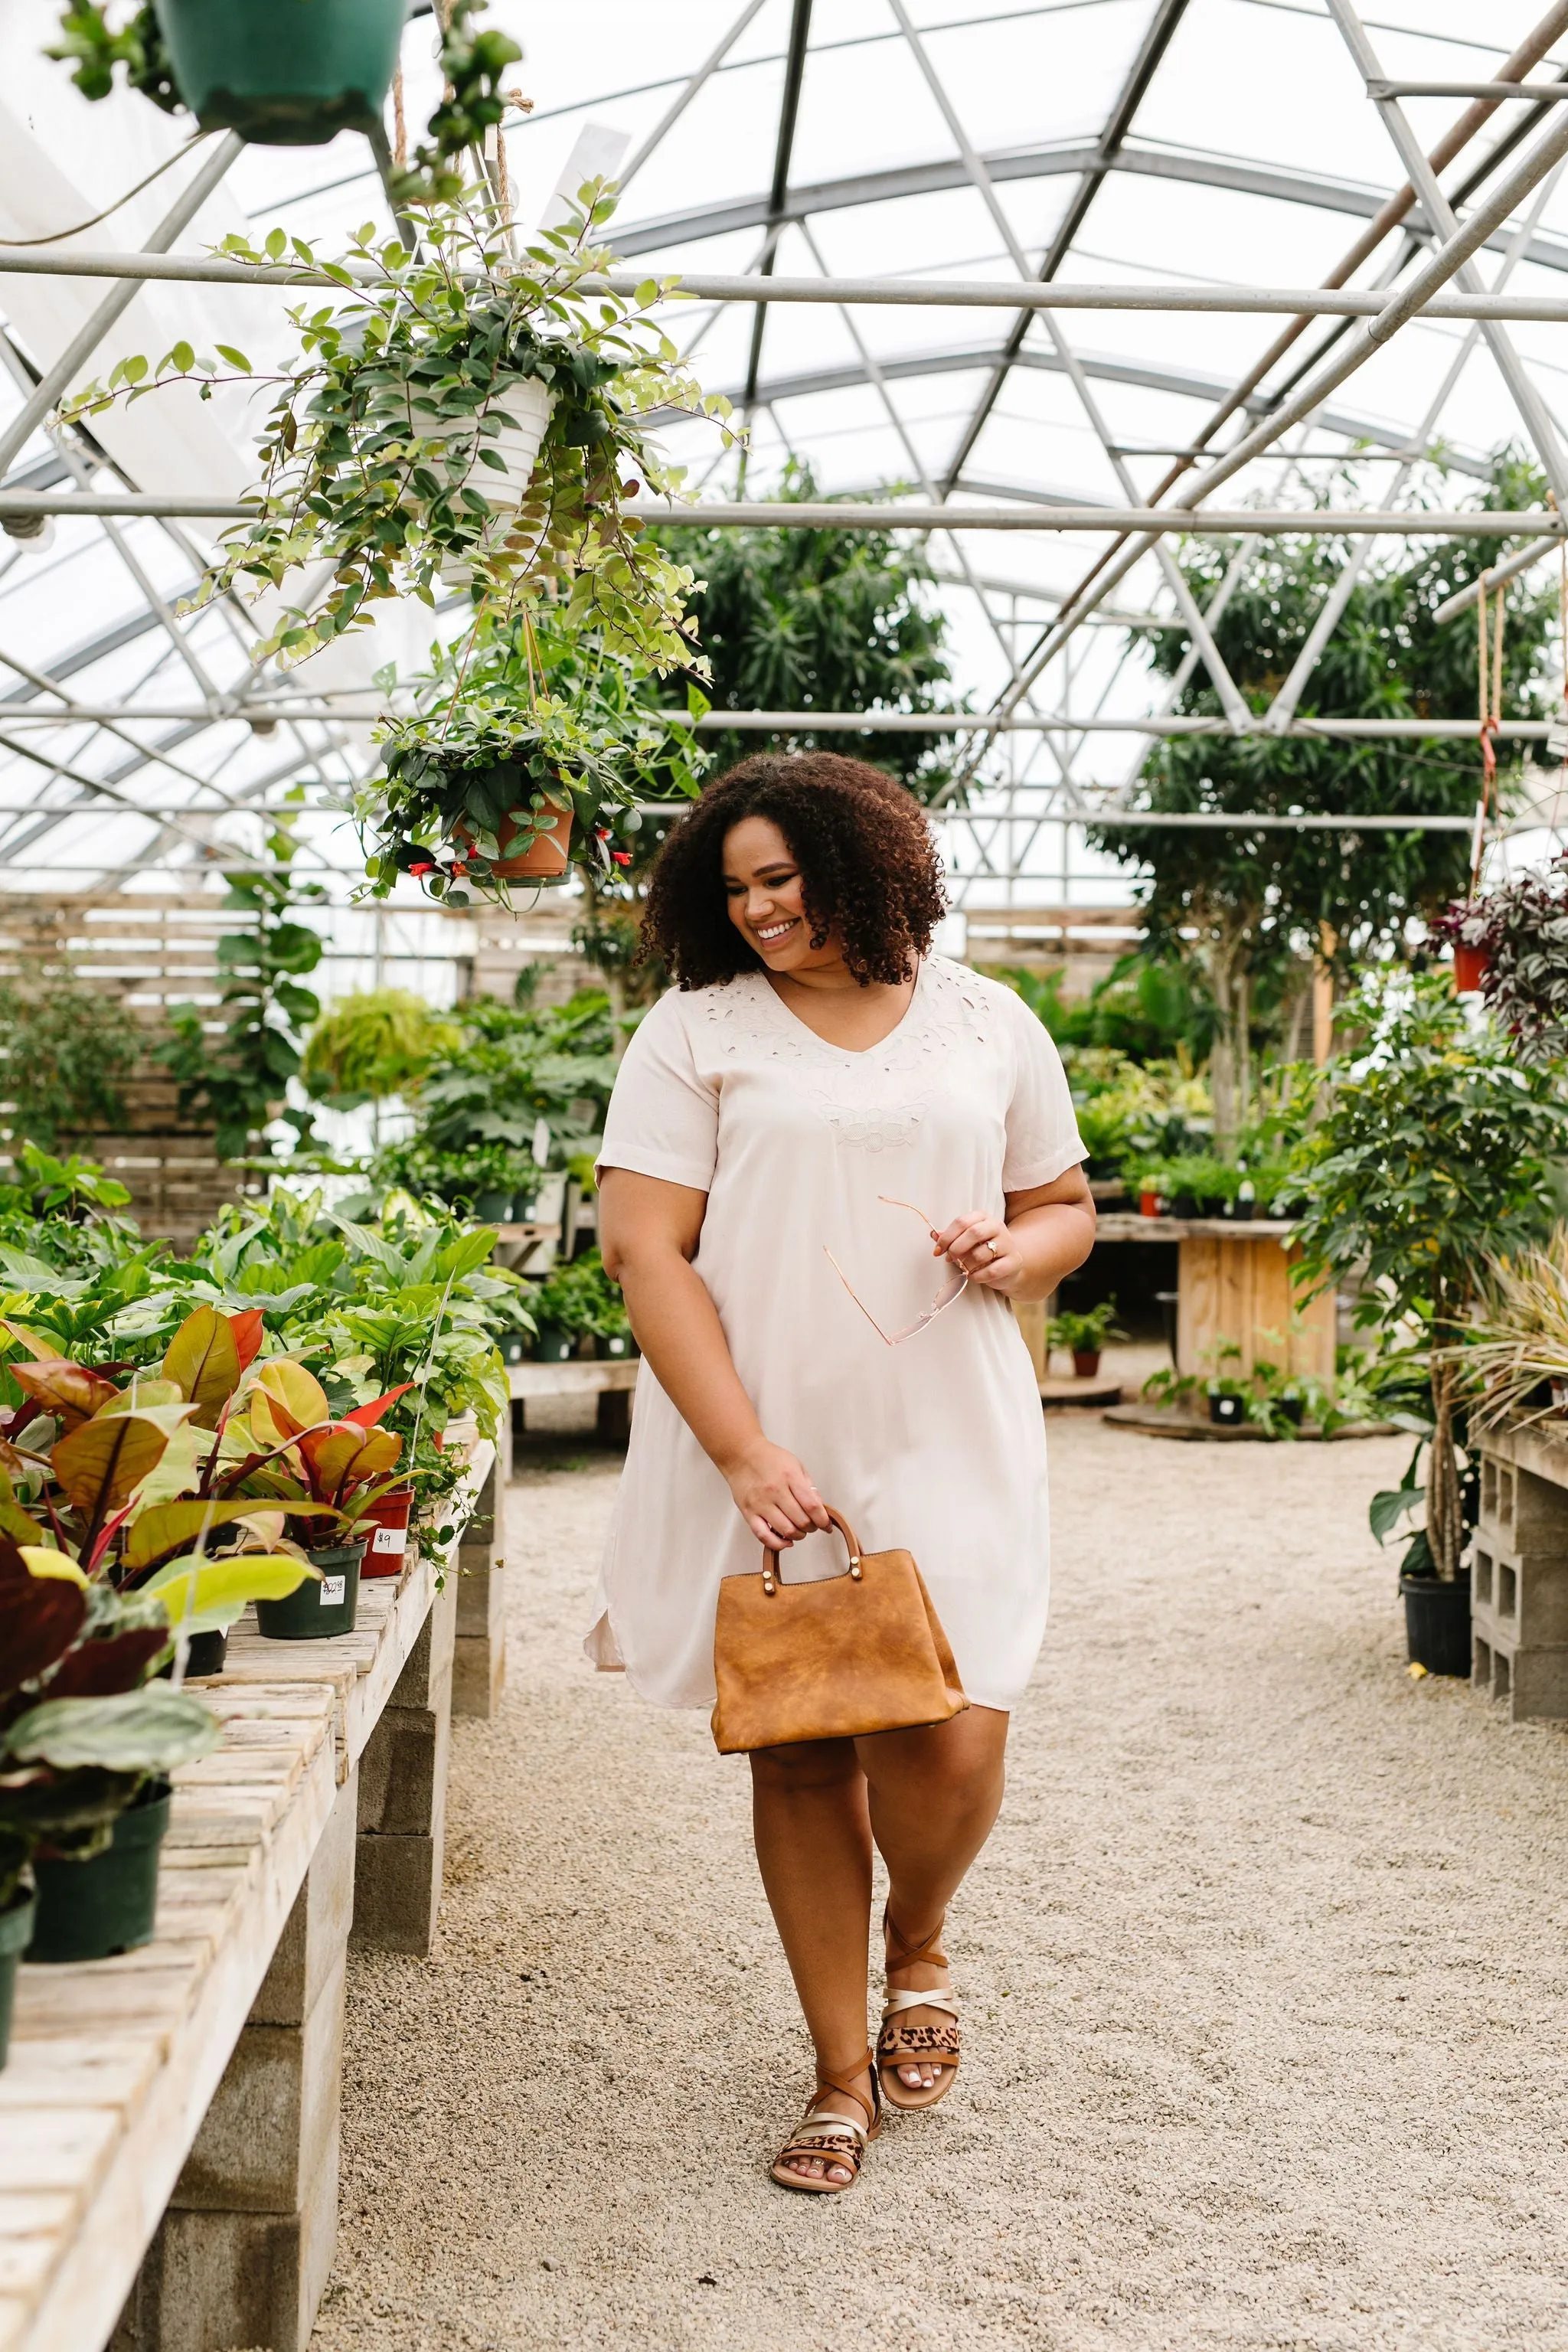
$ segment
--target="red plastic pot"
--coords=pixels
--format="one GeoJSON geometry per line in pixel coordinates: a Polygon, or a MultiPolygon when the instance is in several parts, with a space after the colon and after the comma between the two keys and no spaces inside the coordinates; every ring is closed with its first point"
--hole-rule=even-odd
{"type": "Polygon", "coordinates": [[[1457,994],[1474,993],[1479,992],[1489,960],[1488,952],[1484,946],[1472,946],[1456,942],[1454,950],[1454,982],[1457,994]]]}
{"type": "Polygon", "coordinates": [[[1093,1379],[1098,1377],[1100,1362],[1100,1351],[1097,1349],[1073,1351],[1072,1359],[1075,1377],[1081,1379],[1093,1379]]]}
{"type": "Polygon", "coordinates": [[[406,1560],[409,1524],[414,1497],[412,1488],[390,1492],[370,1507],[363,1515],[371,1528],[361,1569],[361,1580],[400,1575],[406,1560]]]}
{"type": "Polygon", "coordinates": [[[1143,1191],[1140,1195],[1140,1214],[1150,1217],[1157,1217],[1161,1213],[1161,1197],[1157,1192],[1143,1191]]]}

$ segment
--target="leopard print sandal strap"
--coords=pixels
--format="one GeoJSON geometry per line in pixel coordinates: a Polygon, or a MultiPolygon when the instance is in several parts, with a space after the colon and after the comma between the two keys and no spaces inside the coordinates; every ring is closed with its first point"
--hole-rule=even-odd
{"type": "Polygon", "coordinates": [[[961,2059],[958,2001],[950,1987],[936,1987],[921,1990],[889,1990],[876,2055],[883,2095],[890,2105],[908,2111],[937,2105],[951,2088],[961,2059]],[[928,2088],[917,2088],[902,2081],[897,2069],[910,2064],[930,2063],[942,2069],[941,2080],[928,2088]],[[901,2023],[905,2012],[916,2009],[945,2011],[947,2022],[901,2023]]]}
{"type": "Polygon", "coordinates": [[[838,2194],[852,2187],[858,2178],[867,2145],[881,2129],[881,2094],[872,2053],[868,2047],[858,2065],[847,2070],[849,2080],[819,2070],[818,2087],[795,2130],[773,2161],[770,2177],[781,2186],[806,2193],[838,2194]],[[801,2173],[789,2168],[791,2159],[803,2155],[847,2169],[850,2178],[841,2181],[801,2173]],[[861,2120],[862,2095],[850,2087],[856,2074],[868,2071],[872,2102],[868,2119],[861,2120]],[[823,2106],[820,2103],[835,2092],[843,2097],[844,2108],[823,2106]]]}

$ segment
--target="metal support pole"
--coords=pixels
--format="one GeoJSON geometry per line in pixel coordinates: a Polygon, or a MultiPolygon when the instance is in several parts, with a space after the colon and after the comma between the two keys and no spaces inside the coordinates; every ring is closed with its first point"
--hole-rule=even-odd
{"type": "Polygon", "coordinates": [[[679,95],[641,145],[637,148],[616,179],[617,187],[622,194],[668,135],[765,4],[765,0],[750,0],[711,52],[681,88],[679,95]]]}
{"type": "MultiPolygon", "coordinates": [[[[1552,424],[1501,321],[1489,320],[1482,326],[1494,357],[1544,469],[1559,506],[1568,510],[1568,466],[1552,424]]],[[[1450,240],[1458,231],[1458,220],[1396,99],[1385,97],[1375,103],[1435,232],[1450,240]]],[[[1377,60],[1361,20],[1348,0],[1327,0],[1328,6],[1367,86],[1379,76],[1377,60]]],[[[1463,291],[1478,294],[1485,290],[1468,258],[1454,273],[1463,291]]]]}
{"type": "MultiPolygon", "coordinates": [[[[107,295],[51,368],[45,373],[32,394],[0,436],[0,478],[5,474],[31,436],[69,389],[76,375],[132,300],[137,289],[135,280],[127,279],[107,295]]],[[[245,144],[236,132],[226,132],[153,235],[146,249],[152,253],[167,251],[221,182],[245,144]]]]}

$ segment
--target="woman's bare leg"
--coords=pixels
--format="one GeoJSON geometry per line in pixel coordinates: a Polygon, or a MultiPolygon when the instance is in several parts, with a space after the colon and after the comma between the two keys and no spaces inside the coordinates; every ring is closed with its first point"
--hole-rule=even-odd
{"type": "MultiPolygon", "coordinates": [[[[868,1785],[870,1827],[889,1874],[889,1913],[908,1946],[918,1944],[939,1926],[949,1902],[989,1833],[1000,1809],[1005,1785],[1005,1748],[1010,1718],[1005,1712],[973,1706],[942,1725],[879,1735],[855,1743],[868,1785]]],[[[894,1989],[916,1990],[943,1983],[944,1970],[927,1962],[914,1962],[888,1973],[894,1989]]],[[[938,2084],[944,2070],[933,2063],[900,2064],[899,2076],[912,2088],[938,2084]]],[[[947,2023],[945,2012],[916,2007],[903,2013],[910,2025],[947,2023]]]]}
{"type": "MultiPolygon", "coordinates": [[[[868,1951],[872,1854],[865,1780],[851,1740],[801,1743],[752,1754],[754,1836],[761,1874],[820,2065],[847,2082],[867,2046],[868,1951]]],[[[854,2073],[854,2083],[870,2121],[872,2093],[868,2069],[854,2073]]],[[[823,2176],[824,2161],[802,2157],[792,2167],[803,2174],[823,2176]]],[[[827,2167],[826,2178],[844,2182],[851,2177],[846,2167],[827,2167]]]]}

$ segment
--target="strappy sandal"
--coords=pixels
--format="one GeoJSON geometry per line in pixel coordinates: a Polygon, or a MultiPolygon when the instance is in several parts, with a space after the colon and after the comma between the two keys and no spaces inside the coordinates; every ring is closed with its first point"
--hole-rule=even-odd
{"type": "MultiPolygon", "coordinates": [[[[876,2054],[881,2093],[889,2104],[906,2112],[935,2106],[951,2090],[960,2061],[959,2007],[951,1986],[897,1990],[889,1986],[876,2054]],[[927,2088],[915,2088],[900,2079],[898,2067],[911,2064],[940,2066],[942,2079],[927,2088]],[[904,2013],[918,2007],[945,2011],[950,2021],[942,2025],[900,2023],[904,2013]]],[[[890,1973],[919,1962],[947,1968],[946,1956],[937,1948],[944,1920],[919,1944],[910,1945],[884,1907],[883,1927],[890,1949],[887,1965],[890,1973]]]]}
{"type": "Polygon", "coordinates": [[[839,2194],[852,2187],[858,2175],[866,2146],[881,2130],[881,2095],[870,2049],[848,2073],[848,2080],[817,2067],[818,2086],[793,2136],[774,2158],[771,2178],[787,2189],[812,2193],[839,2194]],[[871,2100],[869,2120],[862,2122],[858,2114],[821,2107],[820,2101],[830,2093],[838,2093],[846,2105],[864,2106],[863,2095],[850,2087],[856,2074],[869,2072],[871,2100]],[[790,2170],[787,2160],[802,2155],[848,2168],[849,2179],[840,2181],[790,2170]]]}

